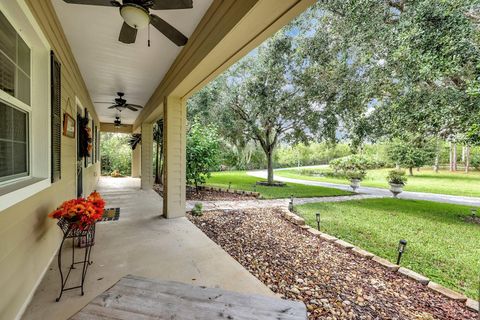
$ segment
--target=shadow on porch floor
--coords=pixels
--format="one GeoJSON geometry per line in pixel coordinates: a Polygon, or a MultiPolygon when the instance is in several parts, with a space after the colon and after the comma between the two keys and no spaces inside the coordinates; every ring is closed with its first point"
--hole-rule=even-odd
{"type": "MultiPolygon", "coordinates": [[[[98,188],[107,202],[107,207],[121,207],[120,221],[97,223],[96,243],[92,251],[93,264],[89,268],[86,280],[84,297],[80,295],[80,290],[65,291],[60,302],[54,302],[61,288],[56,256],[54,259],[25,313],[22,319],[66,319],[74,314],[95,297],[110,287],[123,276],[130,274],[158,279],[179,281],[190,284],[221,288],[234,291],[274,296],[271,291],[185,218],[181,218],[169,220],[161,218],[162,198],[153,191],[143,191],[139,189],[139,179],[101,177],[98,188]]],[[[72,274],[71,280],[80,280],[80,269],[72,274]]],[[[68,250],[66,258],[70,258],[68,250]]]]}

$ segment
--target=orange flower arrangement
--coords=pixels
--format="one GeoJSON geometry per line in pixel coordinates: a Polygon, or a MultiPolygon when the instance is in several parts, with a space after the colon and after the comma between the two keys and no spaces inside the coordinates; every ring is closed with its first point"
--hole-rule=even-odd
{"type": "Polygon", "coordinates": [[[51,218],[58,219],[63,218],[75,224],[79,229],[83,230],[87,228],[92,224],[101,219],[104,212],[105,202],[98,192],[94,191],[86,198],[81,198],[69,200],[64,202],[55,210],[48,215],[51,218]]]}

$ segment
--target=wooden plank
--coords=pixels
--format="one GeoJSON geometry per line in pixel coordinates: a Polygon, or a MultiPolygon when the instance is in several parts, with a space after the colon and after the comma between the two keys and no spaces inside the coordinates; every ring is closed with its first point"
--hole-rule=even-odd
{"type": "Polygon", "coordinates": [[[232,292],[221,289],[194,286],[177,282],[156,280],[129,275],[119,280],[112,288],[97,297],[70,319],[76,320],[91,319],[190,319],[208,320],[221,319],[255,320],[281,319],[306,320],[307,316],[305,305],[300,302],[284,300],[257,295],[251,295],[232,292]]]}

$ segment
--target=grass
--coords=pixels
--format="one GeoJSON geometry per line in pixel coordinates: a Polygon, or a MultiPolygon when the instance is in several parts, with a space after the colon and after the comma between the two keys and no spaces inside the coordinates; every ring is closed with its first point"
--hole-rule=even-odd
{"type": "MultiPolygon", "coordinates": [[[[477,197],[480,196],[480,171],[473,171],[467,174],[463,172],[457,172],[441,171],[437,173],[429,169],[422,169],[418,172],[414,170],[414,176],[408,176],[407,184],[404,189],[406,191],[411,191],[432,193],[452,195],[477,197]]],[[[283,177],[306,180],[327,182],[343,184],[350,184],[346,179],[316,176],[305,174],[305,172],[317,172],[323,170],[329,170],[324,168],[320,169],[313,169],[301,169],[301,172],[296,169],[284,170],[275,171],[275,175],[283,177]]],[[[360,184],[363,186],[383,188],[387,189],[389,187],[386,178],[387,174],[390,169],[377,169],[375,170],[369,170],[366,177],[360,184]]]]}
{"type": "Polygon", "coordinates": [[[224,188],[228,188],[231,181],[231,189],[250,191],[256,191],[260,193],[262,197],[267,199],[282,198],[287,198],[292,195],[299,198],[306,197],[318,197],[351,195],[352,193],[332,188],[312,186],[308,186],[299,184],[287,183],[287,185],[283,187],[255,186],[255,182],[262,180],[262,179],[247,175],[246,172],[236,171],[231,171],[227,172],[218,172],[212,173],[211,177],[207,181],[206,185],[224,188]]]}
{"type": "Polygon", "coordinates": [[[407,250],[403,255],[401,265],[420,273],[445,286],[463,293],[472,298],[478,298],[480,263],[480,225],[464,219],[470,215],[470,207],[464,206],[423,201],[392,199],[370,199],[331,203],[318,203],[308,204],[296,207],[299,214],[303,216],[309,225],[316,228],[315,213],[321,212],[321,230],[353,244],[395,263],[397,255],[397,245],[400,239],[408,240],[407,250]]]}

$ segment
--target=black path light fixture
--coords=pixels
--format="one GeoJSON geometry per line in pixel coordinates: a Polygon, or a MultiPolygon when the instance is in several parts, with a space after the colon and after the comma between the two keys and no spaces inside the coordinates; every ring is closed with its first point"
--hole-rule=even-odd
{"type": "Polygon", "coordinates": [[[316,213],[316,217],[317,227],[318,231],[320,231],[320,212],[318,212],[316,213]]]}
{"type": "Polygon", "coordinates": [[[294,210],[294,200],[293,193],[290,198],[290,200],[288,208],[290,212],[293,212],[294,210]]]}
{"type": "Polygon", "coordinates": [[[472,218],[473,218],[475,219],[477,215],[477,209],[476,207],[472,207],[471,210],[471,214],[472,218]]]}
{"type": "Polygon", "coordinates": [[[399,241],[398,248],[397,247],[398,254],[397,261],[397,265],[400,265],[401,258],[406,247],[407,243],[407,241],[403,239],[399,241]]]}

